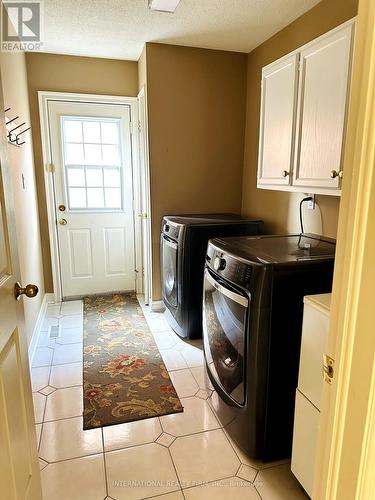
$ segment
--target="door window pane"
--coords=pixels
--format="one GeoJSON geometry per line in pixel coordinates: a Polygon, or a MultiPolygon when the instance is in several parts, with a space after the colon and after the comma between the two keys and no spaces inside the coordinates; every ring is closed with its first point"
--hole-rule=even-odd
{"type": "Polygon", "coordinates": [[[86,168],[86,182],[88,187],[102,187],[103,185],[103,178],[102,169],[100,168],[86,168]]]}
{"type": "Polygon", "coordinates": [[[101,164],[101,146],[99,145],[89,144],[85,144],[85,163],[88,164],[94,164],[98,165],[101,164]]]}
{"type": "Polygon", "coordinates": [[[105,203],[107,208],[113,208],[120,209],[121,207],[121,189],[119,188],[105,188],[105,203]]]}
{"type": "Polygon", "coordinates": [[[69,168],[68,171],[68,186],[84,187],[85,185],[85,179],[84,168],[69,168]]]}
{"type": "Polygon", "coordinates": [[[104,186],[107,187],[119,187],[121,186],[121,182],[120,173],[119,169],[108,168],[104,168],[104,186]]]}
{"type": "Polygon", "coordinates": [[[101,188],[87,188],[87,204],[88,208],[104,208],[104,200],[103,189],[101,188]]]}
{"type": "Polygon", "coordinates": [[[98,121],[85,121],[84,120],[83,125],[84,143],[99,143],[101,142],[100,131],[100,122],[98,121]]]}
{"type": "Polygon", "coordinates": [[[102,122],[101,125],[101,139],[103,143],[108,144],[118,144],[118,123],[110,122],[102,122]]]}
{"type": "Polygon", "coordinates": [[[114,145],[104,145],[102,146],[103,158],[103,163],[107,165],[118,165],[120,164],[120,160],[119,151],[118,147],[114,145]]]}
{"type": "Polygon", "coordinates": [[[65,120],[64,123],[64,132],[65,140],[68,142],[76,142],[80,143],[83,141],[82,136],[82,122],[79,120],[65,120]]]}
{"type": "Polygon", "coordinates": [[[86,189],[84,188],[74,188],[74,187],[69,189],[69,207],[74,209],[75,208],[86,208],[86,189]]]}
{"type": "Polygon", "coordinates": [[[120,120],[103,118],[94,119],[89,117],[62,117],[63,147],[63,156],[69,209],[90,209],[98,211],[105,210],[121,210],[123,205],[122,166],[120,135],[120,120]]]}
{"type": "Polygon", "coordinates": [[[83,144],[66,143],[66,149],[65,147],[66,155],[66,163],[71,164],[82,164],[84,160],[83,149],[83,144]]]}

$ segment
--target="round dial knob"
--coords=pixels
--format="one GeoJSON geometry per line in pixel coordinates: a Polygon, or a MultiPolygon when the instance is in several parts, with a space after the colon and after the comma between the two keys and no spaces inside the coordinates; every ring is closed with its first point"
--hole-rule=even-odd
{"type": "Polygon", "coordinates": [[[216,256],[214,260],[214,268],[217,272],[219,270],[224,270],[226,266],[226,260],[218,256],[216,256]]]}

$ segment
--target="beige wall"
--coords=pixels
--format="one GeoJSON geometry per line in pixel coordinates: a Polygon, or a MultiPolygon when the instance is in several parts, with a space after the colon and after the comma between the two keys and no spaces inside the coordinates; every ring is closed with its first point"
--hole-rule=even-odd
{"type": "MultiPolygon", "coordinates": [[[[298,194],[256,189],[256,178],[259,130],[261,70],[263,66],[290,52],[356,15],[358,0],[324,0],[319,4],[257,48],[248,55],[248,64],[246,139],[244,165],[242,211],[244,215],[250,215],[263,218],[266,223],[266,229],[270,232],[299,231],[299,224],[298,205],[303,195],[298,194]]],[[[339,197],[317,196],[318,207],[315,211],[305,210],[305,230],[333,237],[336,237],[339,206],[339,197]]]]}
{"type": "MultiPolygon", "coordinates": [[[[33,156],[30,131],[24,135],[25,144],[20,147],[8,145],[8,153],[14,190],[16,225],[22,284],[33,283],[39,287],[38,297],[31,299],[24,298],[25,322],[26,333],[29,344],[38,315],[44,295],[44,284],[41,247],[33,156]],[[23,173],[25,186],[23,189],[22,178],[23,173]]],[[[8,53],[0,52],[0,62],[4,99],[5,107],[12,107],[11,116],[19,115],[20,119],[17,124],[24,122],[29,125],[30,119],[25,57],[24,53],[8,53]]]]}
{"type": "Polygon", "coordinates": [[[26,57],[29,94],[32,118],[34,154],[39,205],[39,212],[41,231],[45,281],[46,291],[53,291],[47,215],[45,197],[43,166],[37,91],[41,90],[125,96],[136,96],[138,92],[138,73],[137,62],[129,61],[35,53],[28,53],[26,57]]]}
{"type": "Polygon", "coordinates": [[[147,87],[150,154],[153,266],[153,300],[160,299],[159,239],[162,216],[166,214],[208,212],[241,212],[241,198],[245,117],[246,95],[246,54],[183,47],[152,43],[146,45],[147,65],[147,87]]]}

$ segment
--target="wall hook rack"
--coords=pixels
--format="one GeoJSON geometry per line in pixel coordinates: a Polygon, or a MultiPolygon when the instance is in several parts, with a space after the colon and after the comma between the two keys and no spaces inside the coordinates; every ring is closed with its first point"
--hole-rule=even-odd
{"type": "MultiPolygon", "coordinates": [[[[6,115],[5,117],[5,121],[7,132],[7,138],[9,143],[17,146],[21,146],[27,142],[23,140],[20,136],[31,129],[31,126],[25,128],[17,133],[13,132],[25,126],[27,122],[23,122],[17,125],[17,120],[20,119],[18,115],[14,117],[10,117],[6,115]]],[[[9,107],[4,110],[5,113],[7,113],[12,109],[9,107]]]]}

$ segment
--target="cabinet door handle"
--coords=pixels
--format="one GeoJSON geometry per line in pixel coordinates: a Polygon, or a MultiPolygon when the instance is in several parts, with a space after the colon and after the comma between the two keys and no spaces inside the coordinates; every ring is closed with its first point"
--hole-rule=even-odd
{"type": "Polygon", "coordinates": [[[282,177],[286,178],[286,177],[290,175],[290,172],[289,172],[285,170],[283,170],[282,173],[282,177]]]}

